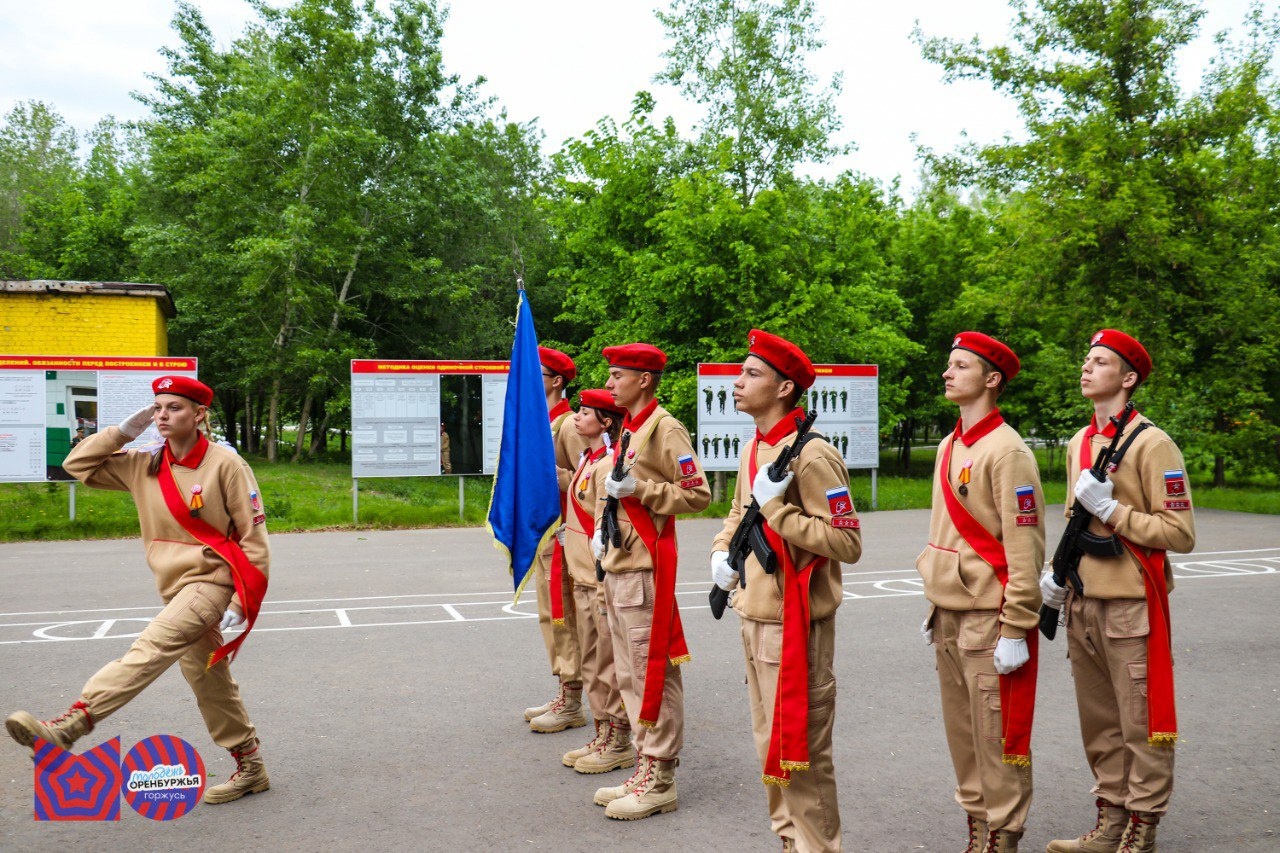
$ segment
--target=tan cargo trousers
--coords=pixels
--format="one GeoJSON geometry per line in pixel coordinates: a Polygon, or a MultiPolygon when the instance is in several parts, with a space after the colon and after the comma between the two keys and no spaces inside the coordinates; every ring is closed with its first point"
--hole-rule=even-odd
{"type": "Polygon", "coordinates": [[[1094,795],[1131,811],[1164,814],[1167,810],[1173,787],[1175,749],[1148,744],[1147,659],[1148,612],[1146,599],[1106,600],[1072,595],[1068,605],[1068,655],[1071,661],[1084,747],[1095,780],[1094,795]]]}
{"type": "Polygon", "coordinates": [[[251,741],[257,735],[242,702],[238,684],[232,676],[226,658],[206,671],[208,656],[223,644],[219,624],[234,592],[234,588],[208,583],[191,583],[181,588],[143,631],[123,657],[104,666],[88,680],[82,692],[82,698],[95,725],[125,705],[177,661],[194,694],[210,735],[218,746],[231,749],[251,741]]]}
{"type": "Polygon", "coordinates": [[[1005,764],[1002,760],[1002,734],[999,677],[994,668],[994,651],[999,635],[999,622],[996,610],[954,611],[936,608],[932,623],[944,723],[957,782],[955,800],[971,817],[988,823],[990,829],[1023,832],[1032,796],[1032,768],[1005,764]]]}
{"type": "Polygon", "coordinates": [[[573,587],[573,599],[575,608],[578,644],[581,651],[581,671],[585,693],[596,719],[608,719],[623,725],[628,724],[618,685],[614,662],[613,640],[608,621],[603,584],[591,585],[574,582],[573,587]]]}
{"type": "MultiPolygon", "coordinates": [[[[837,851],[841,849],[841,828],[832,755],[832,741],[835,713],[836,683],[834,674],[835,628],[834,618],[828,618],[811,624],[809,642],[809,734],[810,770],[792,772],[789,786],[764,785],[773,833],[793,839],[797,851],[837,851]]],[[[755,745],[762,770],[768,752],[782,649],[782,624],[759,622],[743,618],[741,622],[741,635],[746,662],[747,684],[755,745]]]]}
{"type": "Polygon", "coordinates": [[[562,567],[561,577],[565,625],[552,624],[549,578],[551,557],[555,541],[553,537],[548,537],[546,546],[538,554],[534,562],[534,577],[539,624],[553,674],[559,677],[561,682],[573,683],[581,681],[581,654],[577,633],[575,608],[570,590],[571,584],[568,567],[562,567]]]}
{"type": "Polygon", "coordinates": [[[651,728],[638,725],[645,685],[654,601],[652,569],[620,573],[607,573],[604,582],[609,625],[611,631],[618,686],[632,729],[633,741],[639,754],[663,761],[676,759],[683,744],[684,714],[681,667],[668,664],[661,707],[656,726],[651,728]]]}

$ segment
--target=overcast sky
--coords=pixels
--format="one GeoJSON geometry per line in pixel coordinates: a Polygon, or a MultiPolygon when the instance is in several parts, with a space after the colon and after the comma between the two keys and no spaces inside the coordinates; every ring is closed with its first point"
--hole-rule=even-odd
{"type": "MultiPolygon", "coordinates": [[[[658,97],[658,114],[671,114],[686,130],[697,114],[672,91],[652,84],[666,43],[652,11],[667,4],[635,0],[453,0],[442,47],[447,68],[467,80],[483,74],[487,89],[516,121],[539,120],[549,153],[592,127],[602,116],[626,117],[636,90],[648,89],[658,97]]],[[[812,61],[815,72],[824,80],[841,71],[845,80],[838,106],[844,124],[841,141],[855,143],[858,149],[829,170],[852,168],[885,182],[900,175],[908,192],[917,184],[916,144],[943,150],[955,148],[965,132],[980,142],[1018,133],[1019,122],[1011,104],[979,82],[942,84],[940,68],[925,62],[909,36],[917,20],[927,34],[966,38],[977,35],[987,44],[1005,42],[1012,13],[1005,0],[815,0],[827,47],[812,61]]],[[[158,49],[178,42],[169,25],[176,7],[174,0],[5,0],[0,6],[0,110],[7,114],[20,100],[43,100],[81,131],[108,114],[123,120],[141,117],[144,111],[129,93],[151,90],[145,75],[166,70],[158,49]]],[[[1216,53],[1211,35],[1227,28],[1239,33],[1249,0],[1204,0],[1210,11],[1202,22],[1200,38],[1181,57],[1179,76],[1184,88],[1195,88],[1206,62],[1216,53]]],[[[229,46],[253,14],[245,0],[194,0],[221,47],[229,46]]]]}

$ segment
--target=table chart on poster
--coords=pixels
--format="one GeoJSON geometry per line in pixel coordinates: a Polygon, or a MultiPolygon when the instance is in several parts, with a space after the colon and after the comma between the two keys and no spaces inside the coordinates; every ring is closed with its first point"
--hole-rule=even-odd
{"type": "MultiPolygon", "coordinates": [[[[814,426],[842,455],[849,469],[874,469],[878,467],[878,365],[829,364],[815,366],[816,380],[799,404],[818,415],[814,426]]],[[[740,364],[704,363],[697,366],[697,433],[694,438],[695,448],[700,454],[705,469],[711,471],[737,471],[741,455],[750,445],[756,431],[754,420],[734,407],[733,384],[742,369],[740,364]]]]}

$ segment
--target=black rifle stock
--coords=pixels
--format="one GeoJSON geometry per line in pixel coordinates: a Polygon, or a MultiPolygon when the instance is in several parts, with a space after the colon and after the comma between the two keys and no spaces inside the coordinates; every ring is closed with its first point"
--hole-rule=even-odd
{"type": "MultiPolygon", "coordinates": [[[[622,542],[618,519],[619,500],[609,495],[605,500],[605,505],[601,525],[603,534],[604,552],[607,553],[609,547],[621,547],[622,542]]],[[[624,463],[631,436],[630,431],[623,431],[616,460],[611,475],[614,481],[622,481],[626,474],[624,463]]],[[[601,559],[596,560],[596,574],[598,581],[603,582],[605,574],[601,559]]]]}
{"type": "MultiPolygon", "coordinates": [[[[1079,566],[1083,552],[1080,546],[1080,539],[1094,517],[1077,501],[1071,511],[1071,515],[1051,561],[1053,582],[1061,588],[1070,583],[1075,587],[1077,594],[1084,595],[1084,586],[1079,574],[1079,566]]],[[[1105,482],[1107,475],[1107,467],[1116,450],[1125,428],[1134,411],[1134,404],[1130,400],[1119,415],[1109,418],[1116,429],[1111,444],[1098,455],[1088,472],[1099,482],[1105,482]]],[[[1047,640],[1055,640],[1061,610],[1042,604],[1040,611],[1039,628],[1047,640]]],[[[1072,488],[1073,484],[1069,483],[1067,488],[1072,488]]]]}
{"type": "MultiPolygon", "coordinates": [[[[765,537],[759,504],[753,497],[736,530],[729,545],[729,563],[738,574],[741,587],[746,588],[746,559],[749,554],[754,553],[766,573],[771,574],[776,572],[778,558],[765,537]]],[[[794,419],[797,426],[796,438],[792,444],[784,448],[767,470],[770,481],[780,482],[785,476],[796,449],[801,446],[801,440],[810,429],[817,417],[816,411],[810,410],[802,421],[798,416],[794,419]]],[[[709,594],[709,603],[713,617],[717,620],[721,618],[728,602],[729,592],[714,584],[709,594]]]]}

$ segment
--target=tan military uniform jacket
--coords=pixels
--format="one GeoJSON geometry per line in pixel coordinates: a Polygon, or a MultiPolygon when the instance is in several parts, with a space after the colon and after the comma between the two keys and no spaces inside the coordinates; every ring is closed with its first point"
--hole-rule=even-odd
{"type": "MultiPolygon", "coordinates": [[[[631,439],[625,464],[638,482],[634,495],[654,519],[659,535],[665,527],[665,517],[701,511],[710,504],[711,495],[705,472],[685,427],[660,406],[655,406],[636,426],[631,439]],[[680,457],[691,457],[689,472],[681,471],[680,457]]],[[[648,551],[629,521],[625,508],[619,506],[618,518],[623,545],[620,549],[611,547],[602,563],[605,571],[618,573],[653,569],[653,564],[648,551]]],[[[611,455],[596,466],[597,494],[602,498],[607,496],[602,480],[613,472],[611,455]]],[[[596,515],[596,525],[599,529],[605,503],[601,499],[596,515]]]]}
{"type": "MultiPolygon", "coordinates": [[[[157,590],[166,602],[188,583],[207,582],[234,588],[231,569],[219,555],[193,538],[173,516],[163,498],[158,478],[148,475],[151,452],[120,449],[130,441],[114,425],[87,438],[73,449],[62,465],[67,472],[89,487],[129,491],[136,504],[148,563],[156,578],[157,590]]],[[[260,491],[249,465],[231,449],[211,442],[196,468],[173,464],[174,477],[183,500],[190,500],[192,485],[200,484],[204,503],[199,518],[236,540],[252,564],[267,576],[269,572],[269,547],[260,491]]]]}
{"type": "MultiPolygon", "coordinates": [[[[1039,580],[1045,556],[1044,502],[1036,460],[1016,431],[1004,423],[967,446],[956,439],[946,477],[960,500],[977,521],[1003,545],[1008,563],[1009,583],[1003,591],[1002,636],[1020,639],[1037,626],[1041,599],[1039,580]],[[958,495],[959,475],[966,462],[971,462],[967,496],[958,495]],[[1030,485],[1034,510],[1022,510],[1017,489],[1030,485]]],[[[1001,608],[1002,587],[992,567],[966,543],[952,522],[937,476],[950,436],[940,444],[935,467],[929,542],[915,563],[923,579],[926,598],[935,606],[951,610],[995,610],[1001,608]]]]}
{"type": "Polygon", "coordinates": [[[571,421],[573,414],[571,410],[551,420],[551,427],[556,459],[558,483],[561,493],[567,492],[570,482],[579,460],[580,454],[587,446],[586,440],[581,437],[573,427],[571,421]]]}
{"type": "MultiPolygon", "coordinates": [[[[848,475],[842,457],[827,441],[815,439],[808,442],[790,468],[797,473],[784,495],[761,507],[766,522],[785,540],[792,562],[800,569],[819,556],[829,558],[815,570],[810,579],[810,609],[813,622],[831,616],[843,599],[842,562],[856,563],[861,553],[861,534],[850,497],[848,513],[833,518],[827,490],[848,486],[848,475]]],[[[753,553],[746,560],[747,584],[734,593],[733,608],[741,616],[755,621],[781,623],[783,611],[783,576],[781,570],[767,575],[753,553]]],[[[741,461],[732,508],[711,550],[725,552],[751,499],[750,458],[745,453],[741,461]]],[[[756,443],[758,470],[763,470],[796,440],[795,432],[772,446],[762,441],[756,443]]]]}
{"type": "MultiPolygon", "coordinates": [[[[1093,518],[1089,531],[1104,538],[1115,532],[1139,546],[1185,553],[1194,549],[1195,533],[1191,491],[1181,451],[1166,433],[1153,425],[1139,434],[1124,456],[1118,469],[1107,476],[1114,484],[1113,497],[1120,503],[1107,524],[1093,518]]],[[[1140,566],[1128,551],[1118,559],[1083,555],[1079,569],[1087,597],[1105,599],[1145,599],[1145,588],[1140,566]]],[[[1080,475],[1080,446],[1087,428],[1079,431],[1069,442],[1067,453],[1067,479],[1069,497],[1080,475]]],[[[1112,440],[1097,433],[1091,440],[1091,457],[1094,461],[1112,440]]],[[[1123,446],[1132,430],[1147,419],[1136,413],[1126,426],[1119,447],[1123,446]]],[[[1165,560],[1166,587],[1172,591],[1174,584],[1170,564],[1165,560]]]]}
{"type": "Polygon", "coordinates": [[[609,459],[607,454],[598,460],[585,462],[585,466],[571,482],[568,494],[569,505],[566,514],[565,557],[574,583],[594,587],[598,583],[595,572],[595,559],[592,551],[591,540],[594,534],[594,526],[588,531],[580,521],[578,513],[572,505],[575,501],[590,518],[592,524],[604,494],[601,480],[595,474],[595,468],[609,468],[609,459]]]}

